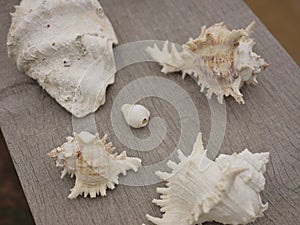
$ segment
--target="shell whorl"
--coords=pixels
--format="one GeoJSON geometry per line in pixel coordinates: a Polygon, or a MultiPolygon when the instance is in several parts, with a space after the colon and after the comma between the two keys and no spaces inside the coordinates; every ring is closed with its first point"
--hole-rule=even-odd
{"type": "Polygon", "coordinates": [[[68,137],[66,143],[48,153],[48,156],[56,161],[56,166],[63,168],[61,179],[67,174],[69,174],[76,177],[75,185],[71,190],[71,194],[67,197],[71,199],[78,197],[77,196],[83,193],[85,198],[89,195],[93,198],[99,194],[105,197],[107,188],[114,189],[115,185],[119,184],[118,178],[119,174],[126,175],[127,170],[137,171],[141,164],[141,160],[138,158],[127,157],[125,151],[119,154],[113,152],[115,149],[111,142],[107,143],[107,134],[101,140],[98,135],[99,134],[93,135],[86,132],[82,132],[79,134],[74,133],[74,137],[68,137]]]}
{"type": "Polygon", "coordinates": [[[203,92],[207,89],[206,96],[211,99],[212,93],[216,94],[221,104],[224,96],[233,96],[237,102],[244,103],[240,88],[246,83],[257,83],[256,77],[258,73],[265,69],[268,65],[262,57],[253,52],[252,48],[255,43],[250,36],[254,27],[254,21],[245,29],[239,29],[230,31],[224,23],[219,23],[207,28],[203,27],[199,36],[195,39],[191,39],[183,45],[181,51],[177,49],[174,43],[171,44],[171,51],[168,50],[169,42],[165,42],[162,51],[155,43],[154,47],[148,47],[146,50],[151,56],[163,66],[162,73],[168,73],[181,71],[183,80],[187,74],[193,76],[197,83],[201,87],[200,91],[203,92]]]}
{"type": "Polygon", "coordinates": [[[169,160],[168,164],[172,173],[160,172],[155,173],[166,182],[166,187],[162,188],[157,188],[157,192],[161,194],[160,199],[154,199],[153,202],[161,207],[162,219],[147,215],[148,220],[158,225],[170,225],[175,224],[188,225],[201,224],[207,221],[215,221],[227,224],[246,224],[252,222],[258,217],[262,216],[268,205],[262,203],[259,192],[264,189],[265,181],[263,174],[267,168],[265,166],[268,161],[269,153],[259,153],[253,154],[247,150],[238,154],[228,155],[221,154],[214,162],[206,157],[206,151],[203,147],[201,138],[201,134],[199,134],[193,150],[190,156],[185,156],[179,149],[178,154],[180,161],[178,164],[169,160]]]}

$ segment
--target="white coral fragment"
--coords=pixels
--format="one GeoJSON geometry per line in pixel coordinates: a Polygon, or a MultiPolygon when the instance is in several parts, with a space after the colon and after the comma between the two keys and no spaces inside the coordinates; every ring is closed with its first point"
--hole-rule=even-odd
{"type": "Polygon", "coordinates": [[[240,89],[245,83],[257,83],[256,77],[261,71],[265,69],[268,65],[262,57],[253,52],[252,48],[255,43],[250,36],[254,27],[254,21],[245,29],[239,29],[230,31],[224,23],[219,23],[207,28],[205,26],[202,28],[200,36],[195,39],[191,39],[181,47],[183,51],[179,51],[173,42],[171,46],[171,50],[168,49],[169,45],[168,40],[164,45],[161,51],[157,45],[145,49],[152,57],[156,61],[163,65],[162,72],[167,73],[181,71],[183,79],[188,74],[193,76],[203,92],[207,89],[206,96],[211,99],[212,93],[216,94],[219,102],[222,103],[224,96],[232,96],[237,102],[245,104],[240,89]]]}
{"type": "Polygon", "coordinates": [[[156,173],[162,180],[166,181],[166,187],[162,188],[157,188],[157,192],[161,194],[160,199],[153,200],[154,203],[161,207],[162,218],[158,218],[147,215],[148,219],[155,224],[160,225],[175,225],[173,224],[188,225],[201,224],[207,221],[214,221],[226,224],[246,224],[252,222],[257,218],[263,216],[263,212],[267,209],[268,205],[261,202],[260,191],[264,190],[265,180],[263,174],[266,169],[266,165],[269,160],[269,153],[257,153],[253,154],[247,149],[240,153],[235,153],[231,155],[225,155],[221,154],[214,162],[206,157],[206,151],[203,147],[200,133],[190,156],[184,156],[180,150],[177,152],[181,163],[177,164],[171,161],[168,164],[172,171],[171,173],[161,172],[156,173]]]}
{"type": "Polygon", "coordinates": [[[8,54],[10,59],[15,63],[18,69],[37,81],[61,106],[78,117],[82,117],[97,110],[99,106],[105,104],[105,94],[107,86],[114,83],[115,67],[112,46],[118,42],[111,23],[105,15],[101,6],[97,0],[23,0],[20,5],[15,7],[16,11],[12,14],[12,20],[7,39],[8,54]]]}
{"type": "Polygon", "coordinates": [[[114,153],[113,154],[114,148],[111,143],[107,143],[107,134],[101,140],[98,135],[99,134],[93,135],[87,132],[82,132],[79,134],[74,133],[74,137],[68,137],[66,143],[48,153],[48,156],[56,161],[56,166],[63,168],[61,179],[67,174],[69,174],[76,177],[75,185],[71,190],[71,192],[68,198],[73,199],[82,194],[86,197],[90,195],[91,198],[95,198],[100,193],[102,197],[106,195],[106,188],[114,189],[115,185],[119,183],[118,178],[119,174],[126,175],[126,170],[132,170],[137,171],[141,165],[141,161],[139,158],[127,157],[125,151],[120,154],[114,153]]]}

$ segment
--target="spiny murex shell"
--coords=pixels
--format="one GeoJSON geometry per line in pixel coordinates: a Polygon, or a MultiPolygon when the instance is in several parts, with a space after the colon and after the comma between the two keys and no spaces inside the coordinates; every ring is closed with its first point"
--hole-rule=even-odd
{"type": "Polygon", "coordinates": [[[141,161],[139,158],[127,157],[125,151],[118,155],[117,153],[113,154],[114,148],[111,143],[106,143],[107,135],[100,139],[98,134],[94,135],[87,132],[82,132],[79,134],[74,133],[74,137],[67,137],[67,142],[60,147],[56,148],[47,154],[56,161],[56,166],[64,168],[63,169],[61,176],[62,179],[66,174],[70,174],[71,177],[76,176],[75,186],[71,190],[71,192],[68,198],[73,199],[83,193],[85,198],[88,194],[93,198],[100,194],[105,197],[107,188],[114,189],[116,184],[118,184],[118,176],[121,172],[124,176],[127,170],[132,170],[137,171],[141,165],[141,161]]]}
{"type": "Polygon", "coordinates": [[[118,42],[112,26],[104,13],[102,8],[97,0],[23,0],[20,5],[15,7],[16,11],[12,15],[12,23],[8,35],[7,43],[9,56],[16,64],[18,69],[34,79],[61,105],[76,116],[81,117],[97,110],[99,106],[105,103],[105,93],[108,85],[114,83],[115,65],[112,49],[112,45],[118,42]]]}
{"type": "Polygon", "coordinates": [[[149,47],[146,50],[151,56],[163,66],[162,73],[168,73],[178,71],[182,71],[182,77],[185,78],[186,74],[192,75],[196,80],[202,92],[207,88],[207,96],[209,100],[214,92],[217,96],[221,104],[224,96],[232,96],[237,102],[245,104],[239,89],[246,83],[257,83],[256,77],[258,73],[265,69],[268,65],[262,57],[254,53],[252,49],[255,43],[253,39],[249,37],[252,32],[255,23],[253,22],[245,29],[239,29],[230,31],[224,23],[219,23],[207,28],[203,26],[199,37],[195,39],[190,38],[188,42],[182,46],[184,51],[179,52],[174,43],[171,46],[170,53],[168,49],[169,42],[165,42],[163,49],[161,51],[156,44],[153,48],[149,47]]]}
{"type": "Polygon", "coordinates": [[[142,105],[136,104],[124,104],[121,108],[121,110],[125,119],[126,123],[130,126],[134,128],[140,128],[144,127],[148,124],[150,115],[150,113],[148,109],[142,105]]]}
{"type": "Polygon", "coordinates": [[[152,201],[161,207],[161,212],[164,213],[162,218],[158,218],[147,215],[147,218],[155,224],[160,225],[172,225],[177,224],[184,225],[201,224],[207,221],[214,221],[226,224],[246,224],[252,222],[258,217],[262,216],[264,211],[267,209],[269,203],[263,204],[259,193],[264,189],[265,181],[263,174],[266,170],[266,165],[269,160],[269,153],[257,153],[253,154],[246,149],[242,152],[238,154],[228,155],[221,154],[214,162],[206,157],[206,150],[204,151],[201,134],[199,134],[191,155],[187,157],[178,149],[178,154],[180,161],[179,165],[169,160],[168,165],[172,170],[172,173],[158,172],[156,173],[160,178],[167,182],[167,188],[157,188],[157,192],[161,194],[161,199],[152,201]]]}

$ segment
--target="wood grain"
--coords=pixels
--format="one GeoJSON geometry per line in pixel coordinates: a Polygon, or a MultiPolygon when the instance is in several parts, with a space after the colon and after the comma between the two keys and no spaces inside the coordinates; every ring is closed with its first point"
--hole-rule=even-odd
{"type": "MultiPolygon", "coordinates": [[[[263,196],[263,201],[268,201],[270,205],[264,217],[258,219],[254,224],[281,224],[292,225],[300,223],[300,200],[299,196],[300,186],[300,163],[299,159],[300,137],[300,100],[299,96],[300,72],[299,68],[265,27],[241,0],[208,0],[204,1],[190,0],[154,0],[150,1],[134,0],[102,0],[101,3],[112,23],[121,44],[148,39],[169,40],[176,43],[183,43],[191,36],[198,36],[201,26],[224,21],[233,28],[244,27],[254,20],[258,23],[253,35],[257,43],[254,50],[267,59],[271,66],[258,77],[259,82],[258,86],[247,86],[242,89],[246,101],[246,105],[239,105],[231,98],[226,99],[227,117],[227,128],[221,151],[223,153],[230,153],[247,148],[254,152],[269,151],[272,157],[266,172],[267,183],[263,196]]],[[[106,198],[68,200],[67,196],[74,183],[74,179],[66,178],[62,180],[59,177],[60,172],[45,153],[64,142],[66,136],[72,135],[73,130],[70,114],[61,107],[33,80],[18,72],[15,66],[8,61],[5,42],[10,22],[9,12],[13,11],[13,5],[18,4],[17,0],[10,1],[0,0],[0,21],[1,25],[0,52],[1,56],[0,65],[0,125],[36,224],[64,224],[139,225],[146,221],[145,213],[160,216],[159,208],[150,202],[158,196],[155,190],[160,184],[138,187],[120,185],[113,191],[109,191],[106,198]]],[[[153,114],[164,118],[168,125],[167,137],[162,144],[149,153],[134,151],[121,144],[115,136],[111,125],[110,114],[113,101],[123,87],[138,78],[150,76],[162,77],[159,66],[155,63],[141,63],[125,68],[117,73],[116,83],[108,88],[106,104],[95,113],[99,134],[108,133],[111,140],[119,150],[127,150],[128,155],[137,155],[142,158],[145,165],[149,165],[168,156],[177,144],[181,129],[179,118],[174,107],[164,100],[156,98],[149,98],[141,100],[153,114]]],[[[199,92],[199,88],[190,77],[183,82],[178,74],[165,77],[185,89],[197,107],[201,129],[204,134],[204,142],[207,143],[211,124],[209,107],[206,98],[199,92]]],[[[149,131],[144,129],[136,136],[147,137],[149,131]]]]}
{"type": "Polygon", "coordinates": [[[0,224],[11,225],[23,223],[21,224],[26,225],[30,225],[34,224],[33,218],[31,214],[30,210],[20,183],[13,164],[9,153],[4,139],[1,132],[0,135],[0,178],[1,182],[0,191],[0,224]]]}

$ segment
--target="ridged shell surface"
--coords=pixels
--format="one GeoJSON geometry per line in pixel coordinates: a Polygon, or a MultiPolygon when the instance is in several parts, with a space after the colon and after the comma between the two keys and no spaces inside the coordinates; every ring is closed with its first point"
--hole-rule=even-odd
{"type": "Polygon", "coordinates": [[[250,36],[254,27],[254,21],[245,29],[229,30],[224,23],[219,23],[207,28],[205,26],[202,28],[200,36],[195,39],[191,39],[182,46],[182,51],[178,50],[173,42],[171,46],[171,50],[169,50],[169,42],[167,41],[161,50],[157,45],[145,49],[152,57],[156,61],[163,65],[162,72],[166,74],[172,72],[181,71],[183,80],[187,73],[193,77],[201,88],[201,92],[207,90],[206,94],[208,98],[211,98],[212,94],[216,94],[221,104],[224,96],[232,96],[238,103],[244,103],[243,96],[239,89],[246,83],[257,83],[256,77],[261,71],[265,69],[268,65],[262,57],[253,52],[254,40],[250,36]]]}
{"type": "Polygon", "coordinates": [[[119,174],[126,175],[126,170],[132,170],[137,171],[141,165],[141,161],[139,158],[127,157],[125,151],[120,154],[114,153],[113,154],[114,148],[111,143],[107,143],[107,134],[101,140],[98,135],[99,134],[93,135],[87,132],[82,132],[79,134],[74,133],[74,137],[67,137],[67,142],[60,147],[56,148],[47,154],[48,156],[56,161],[56,167],[63,167],[61,178],[68,174],[76,177],[75,185],[71,190],[71,192],[68,198],[73,199],[82,194],[86,197],[89,195],[93,198],[100,194],[105,197],[107,188],[114,189],[115,185],[119,183],[118,178],[119,174]]]}
{"type": "Polygon", "coordinates": [[[16,11],[12,14],[12,23],[7,37],[8,54],[11,60],[14,61],[18,69],[37,81],[60,105],[78,117],[82,117],[97,110],[99,106],[105,103],[105,94],[107,86],[114,83],[115,66],[112,48],[113,44],[118,42],[111,24],[105,15],[101,6],[97,0],[23,0],[20,5],[15,7],[16,11]]]}
{"type": "Polygon", "coordinates": [[[214,221],[226,224],[246,224],[252,222],[257,218],[263,216],[263,212],[267,209],[268,204],[263,204],[259,193],[264,189],[265,181],[263,174],[266,169],[266,165],[269,159],[269,153],[257,153],[253,154],[247,149],[240,153],[231,155],[225,155],[221,154],[215,161],[208,159],[202,144],[200,133],[190,156],[185,156],[179,149],[178,154],[180,161],[179,165],[169,160],[168,165],[171,169],[171,173],[161,172],[157,172],[157,175],[166,182],[166,187],[162,188],[157,188],[157,192],[161,194],[160,199],[153,200],[154,203],[161,207],[162,218],[158,218],[147,215],[148,219],[155,224],[160,225],[175,225],[173,224],[188,225],[201,224],[207,221],[214,221]]]}

